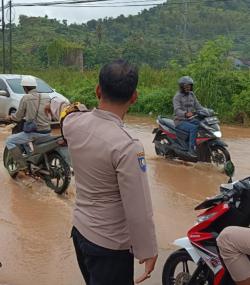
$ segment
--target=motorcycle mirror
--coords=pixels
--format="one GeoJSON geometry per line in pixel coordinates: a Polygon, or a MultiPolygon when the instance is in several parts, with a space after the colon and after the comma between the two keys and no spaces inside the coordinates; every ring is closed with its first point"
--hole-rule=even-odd
{"type": "Polygon", "coordinates": [[[225,174],[230,178],[228,182],[228,183],[232,183],[232,178],[233,176],[235,171],[235,167],[232,161],[230,160],[231,161],[227,161],[224,167],[225,174]]]}

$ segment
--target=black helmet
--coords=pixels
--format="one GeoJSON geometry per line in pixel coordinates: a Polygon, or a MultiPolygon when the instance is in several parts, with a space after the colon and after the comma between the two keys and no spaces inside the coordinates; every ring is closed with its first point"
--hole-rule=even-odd
{"type": "Polygon", "coordinates": [[[178,81],[179,85],[183,86],[184,85],[193,85],[194,83],[193,79],[189,76],[185,76],[181,77],[178,81]]]}

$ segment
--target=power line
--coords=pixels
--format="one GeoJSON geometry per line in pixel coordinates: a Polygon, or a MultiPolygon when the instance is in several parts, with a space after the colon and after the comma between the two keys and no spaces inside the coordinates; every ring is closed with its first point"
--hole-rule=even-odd
{"type": "MultiPolygon", "coordinates": [[[[12,4],[12,7],[40,7],[44,6],[57,7],[66,7],[73,8],[82,7],[86,8],[113,7],[142,7],[153,6],[157,5],[164,4],[168,6],[173,5],[183,5],[183,1],[181,2],[180,3],[181,0],[175,2],[173,1],[169,2],[169,1],[158,3],[162,0],[146,0],[136,1],[118,2],[120,3],[111,2],[114,0],[66,0],[62,1],[63,0],[59,1],[42,2],[26,3],[27,2],[12,4]],[[105,5],[95,5],[95,3],[99,3],[97,2],[105,2],[105,5]],[[136,3],[146,3],[144,4],[134,4],[136,3]],[[88,4],[86,5],[80,5],[82,4],[88,4]],[[127,4],[125,5],[119,5],[121,4],[127,4]],[[91,4],[93,3],[94,5],[91,4]]],[[[186,3],[189,4],[198,4],[202,3],[205,4],[219,2],[230,2],[234,0],[204,0],[204,2],[202,2],[198,0],[191,0],[186,3]]],[[[8,3],[4,8],[8,8],[8,3]]],[[[244,0],[248,3],[250,3],[250,1],[244,0]]]]}
{"type": "Polygon", "coordinates": [[[34,6],[53,6],[69,4],[70,5],[74,4],[74,5],[83,3],[106,2],[109,0],[81,0],[71,1],[67,0],[69,1],[56,1],[44,2],[26,3],[17,3],[12,6],[17,7],[34,6]]]}
{"type": "Polygon", "coordinates": [[[74,8],[81,7],[87,8],[110,7],[142,7],[153,6],[162,4],[162,0],[145,0],[129,1],[116,3],[114,2],[109,2],[113,0],[83,0],[73,1],[69,0],[67,1],[57,1],[47,2],[25,3],[20,3],[12,4],[12,7],[42,7],[46,6],[53,7],[70,7],[74,8]],[[106,2],[104,3],[106,4],[102,5],[95,4],[99,2],[106,2]],[[138,4],[138,3],[142,3],[143,4],[138,4]],[[86,5],[81,5],[81,4],[85,4],[86,5]]]}
{"type": "Polygon", "coordinates": [[[105,2],[105,4],[103,5],[96,5],[94,2],[93,4],[91,3],[84,5],[79,4],[75,5],[67,4],[60,5],[60,7],[118,7],[135,6],[144,6],[159,5],[165,3],[161,0],[137,0],[133,1],[129,1],[114,3],[113,2],[109,3],[105,2]],[[138,4],[141,3],[143,4],[138,4]]]}
{"type": "MultiPolygon", "coordinates": [[[[29,3],[23,2],[25,3],[17,3],[12,5],[15,7],[19,7],[40,6],[51,6],[70,7],[80,7],[76,4],[92,3],[103,2],[109,2],[113,0],[77,0],[75,1],[71,0],[67,0],[65,1],[57,1],[29,3]]],[[[153,6],[154,5],[157,5],[156,1],[161,1],[159,0],[147,0],[149,1],[143,0],[145,1],[134,1],[126,2],[129,6],[136,2],[151,2],[153,6]]],[[[225,2],[230,2],[234,0],[206,0],[202,3],[206,4],[206,3],[225,2]]],[[[177,1],[176,2],[172,1],[170,2],[166,1],[166,5],[183,5],[183,2],[177,1]]],[[[188,4],[199,4],[203,2],[195,0],[190,0],[192,1],[188,1],[188,4]]],[[[118,4],[116,2],[115,5],[112,1],[112,3],[107,3],[105,4],[117,6],[118,8],[118,4]]],[[[87,6],[89,7],[99,7],[99,4],[98,6],[94,6],[87,6]]],[[[150,4],[146,4],[144,5],[142,4],[141,6],[146,6],[150,4]]],[[[246,2],[250,3],[250,0],[246,2]]]]}
{"type": "Polygon", "coordinates": [[[53,6],[50,7],[59,8],[61,7],[64,8],[70,7],[69,8],[101,8],[110,8],[127,7],[151,7],[156,5],[158,4],[152,3],[150,4],[132,4],[116,5],[77,5],[79,6],[71,5],[67,5],[53,6]]]}
{"type": "Polygon", "coordinates": [[[139,3],[156,2],[160,2],[162,3],[167,1],[159,0],[139,0],[131,1],[133,0],[127,1],[122,1],[122,2],[113,0],[83,0],[73,1],[67,0],[65,1],[55,1],[45,2],[41,2],[25,3],[27,2],[21,3],[17,3],[13,5],[15,6],[32,5],[36,6],[47,5],[71,5],[75,4],[75,5],[87,3],[91,3],[104,2],[107,4],[124,4],[139,3]]]}

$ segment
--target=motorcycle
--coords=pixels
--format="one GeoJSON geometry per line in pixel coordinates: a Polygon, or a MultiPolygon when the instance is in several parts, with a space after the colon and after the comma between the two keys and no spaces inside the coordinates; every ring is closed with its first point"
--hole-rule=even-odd
{"type": "MultiPolygon", "coordinates": [[[[20,148],[23,154],[23,158],[27,167],[20,169],[18,164],[13,157],[9,151],[7,147],[5,147],[3,155],[3,160],[4,166],[7,170],[10,176],[15,179],[19,171],[24,171],[26,175],[36,178],[40,178],[44,180],[47,186],[52,189],[55,193],[59,194],[63,194],[67,189],[70,183],[71,179],[70,159],[67,146],[61,136],[52,136],[48,134],[48,136],[36,139],[30,144],[23,145],[19,145],[20,148]]],[[[12,130],[12,134],[18,133],[22,131],[22,126],[23,122],[15,123],[17,122],[11,122],[15,124],[12,130]]]]}
{"type": "MultiPolygon", "coordinates": [[[[250,221],[250,176],[245,179],[231,183],[220,185],[220,192],[217,196],[207,199],[195,208],[195,210],[206,210],[197,216],[197,222],[188,232],[187,237],[175,240],[174,244],[181,248],[170,255],[165,263],[162,276],[162,285],[235,285],[235,284],[220,257],[216,242],[216,239],[221,231],[228,226],[234,226],[249,227],[250,221]]],[[[232,162],[228,162],[226,167],[232,162]]],[[[228,170],[225,171],[228,175],[228,170]]]]}
{"type": "Polygon", "coordinates": [[[177,129],[173,120],[159,116],[157,119],[158,128],[153,129],[153,134],[155,134],[154,141],[156,154],[168,158],[177,158],[185,161],[196,162],[200,161],[203,162],[208,162],[213,164],[219,168],[224,168],[225,163],[230,160],[230,154],[226,148],[227,144],[221,140],[222,134],[220,130],[219,121],[217,117],[214,114],[213,110],[209,109],[204,109],[197,112],[192,118],[198,119],[200,122],[196,141],[197,149],[196,148],[197,157],[191,156],[188,151],[188,145],[189,135],[187,132],[177,129]]]}

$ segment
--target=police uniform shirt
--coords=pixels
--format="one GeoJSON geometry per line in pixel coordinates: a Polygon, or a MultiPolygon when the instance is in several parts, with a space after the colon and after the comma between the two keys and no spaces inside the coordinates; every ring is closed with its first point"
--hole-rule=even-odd
{"type": "Polygon", "coordinates": [[[120,250],[131,249],[136,258],[141,259],[152,257],[157,254],[157,247],[151,200],[146,170],[146,165],[143,147],[139,141],[131,137],[124,128],[122,120],[116,115],[112,113],[98,109],[88,112],[77,112],[69,114],[64,120],[63,125],[63,133],[67,141],[75,175],[76,189],[76,202],[73,217],[73,224],[84,237],[97,245],[114,250],[120,250]]]}

